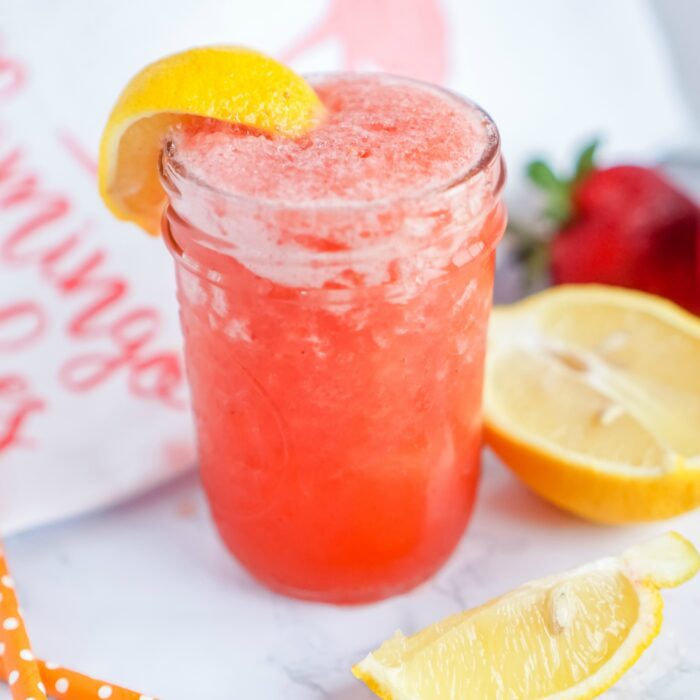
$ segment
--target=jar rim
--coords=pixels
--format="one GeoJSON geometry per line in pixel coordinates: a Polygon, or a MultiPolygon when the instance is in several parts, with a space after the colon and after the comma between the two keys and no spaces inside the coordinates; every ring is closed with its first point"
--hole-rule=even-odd
{"type": "Polygon", "coordinates": [[[413,85],[436,92],[468,108],[480,117],[485,133],[484,146],[481,152],[463,169],[450,178],[415,190],[401,191],[386,196],[369,199],[335,198],[331,199],[283,199],[241,194],[214,185],[188,171],[184,164],[177,158],[176,148],[172,140],[167,140],[161,151],[159,162],[160,177],[168,190],[168,184],[178,190],[178,181],[194,187],[205,193],[240,206],[253,206],[275,211],[343,212],[379,210],[396,206],[403,202],[420,200],[448,193],[461,187],[466,187],[468,183],[494,167],[500,167],[500,173],[490,194],[494,198],[498,197],[505,181],[505,170],[500,151],[501,139],[497,126],[488,113],[475,102],[449,89],[428,82],[387,73],[355,71],[351,72],[329,72],[310,73],[304,77],[312,83],[331,77],[335,80],[352,79],[359,77],[371,77],[398,83],[413,85]]]}

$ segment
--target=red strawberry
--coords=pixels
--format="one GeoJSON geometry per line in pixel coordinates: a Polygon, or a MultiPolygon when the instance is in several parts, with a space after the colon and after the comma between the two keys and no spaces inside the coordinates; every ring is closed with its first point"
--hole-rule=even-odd
{"type": "Polygon", "coordinates": [[[655,170],[636,166],[620,166],[604,169],[597,169],[593,163],[595,143],[586,149],[579,160],[574,176],[567,180],[560,179],[541,161],[532,162],[528,171],[532,180],[548,194],[547,216],[558,226],[550,241],[549,260],[553,283],[602,283],[639,289],[666,297],[700,314],[700,208],[655,170]]]}

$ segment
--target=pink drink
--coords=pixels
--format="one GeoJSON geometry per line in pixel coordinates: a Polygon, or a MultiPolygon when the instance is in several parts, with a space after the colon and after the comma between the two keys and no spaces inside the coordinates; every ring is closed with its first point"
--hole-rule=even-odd
{"type": "Polygon", "coordinates": [[[164,183],[171,199],[164,225],[166,239],[175,257],[188,368],[198,432],[202,476],[219,532],[238,560],[269,587],[297,597],[343,603],[373,600],[414,587],[433,573],[453,550],[469,518],[478,477],[481,440],[480,405],[486,326],[491,303],[494,251],[506,219],[499,199],[503,176],[495,126],[476,106],[430,86],[393,78],[348,75],[320,78],[313,82],[329,112],[323,125],[298,140],[274,139],[237,127],[199,122],[173,134],[163,158],[164,183]]]}

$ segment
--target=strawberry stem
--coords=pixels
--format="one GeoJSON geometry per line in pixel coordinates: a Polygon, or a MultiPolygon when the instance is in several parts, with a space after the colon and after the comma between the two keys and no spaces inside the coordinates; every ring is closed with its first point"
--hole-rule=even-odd
{"type": "Polygon", "coordinates": [[[508,227],[508,234],[513,243],[513,258],[523,267],[525,287],[530,289],[546,274],[549,264],[549,248],[552,240],[571,220],[575,214],[573,207],[573,193],[576,187],[585,180],[596,167],[595,161],[596,153],[600,143],[598,139],[594,139],[584,147],[578,156],[573,172],[570,176],[564,177],[557,174],[548,163],[540,159],[532,160],[527,167],[528,178],[547,196],[542,218],[546,223],[539,232],[529,230],[510,219],[508,227]]]}
{"type": "Polygon", "coordinates": [[[597,149],[600,145],[600,141],[597,137],[583,149],[579,155],[576,165],[572,184],[575,186],[582,182],[596,167],[595,158],[597,149]]]}
{"type": "Polygon", "coordinates": [[[571,191],[570,182],[557,176],[548,164],[541,160],[535,160],[528,165],[527,173],[531,181],[547,195],[547,203],[543,213],[545,217],[559,224],[564,224],[571,216],[571,191]]]}
{"type": "Polygon", "coordinates": [[[558,176],[544,160],[534,160],[527,166],[527,173],[530,180],[547,195],[547,202],[543,215],[557,225],[561,226],[567,223],[573,216],[572,203],[573,189],[589,175],[595,168],[595,156],[600,141],[596,139],[584,147],[577,159],[573,174],[568,177],[558,176]]]}

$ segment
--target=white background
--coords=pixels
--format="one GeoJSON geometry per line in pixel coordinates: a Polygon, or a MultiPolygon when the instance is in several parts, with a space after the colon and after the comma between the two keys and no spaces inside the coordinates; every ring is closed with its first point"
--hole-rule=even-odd
{"type": "MultiPolygon", "coordinates": [[[[346,610],[295,603],[270,595],[252,583],[222,549],[214,535],[194,476],[103,513],[9,538],[7,547],[37,653],[168,700],[259,698],[360,700],[369,696],[348,674],[349,665],[398,627],[408,633],[448,613],[477,603],[522,582],[615,550],[670,525],[700,541],[698,514],[658,527],[611,529],[589,525],[556,511],[529,494],[495,461],[489,462],[475,520],[453,561],[428,585],[411,594],[378,605],[346,610]]],[[[566,164],[578,144],[594,133],[606,136],[606,157],[654,161],[695,141],[697,121],[691,110],[700,103],[695,66],[696,24],[687,13],[691,0],[657,0],[665,21],[661,25],[652,6],[640,0],[490,0],[444,0],[443,5],[448,33],[449,85],[480,101],[499,123],[511,172],[510,195],[523,194],[521,171],[526,158],[543,152],[566,164]],[[662,27],[674,28],[669,42],[662,27]]],[[[279,55],[325,14],[326,0],[188,1],[0,0],[0,52],[20,57],[30,68],[31,82],[15,103],[0,103],[0,122],[52,186],[68,189],[81,209],[99,221],[99,232],[115,266],[130,278],[137,300],[156,304],[169,321],[165,342],[178,343],[169,262],[158,242],[108,218],[95,195],[94,182],[56,140],[56,132],[67,128],[90,155],[94,154],[102,125],[119,88],[143,64],[167,52],[202,43],[246,43],[279,55]]],[[[87,510],[118,495],[115,484],[125,493],[166,475],[169,465],[154,463],[160,440],[171,434],[187,436],[187,417],[174,418],[154,406],[138,408],[117,380],[106,393],[84,401],[59,399],[56,411],[37,427],[37,435],[55,435],[32,459],[11,453],[0,455],[0,522],[14,529],[60,515],[87,510]],[[11,493],[8,483],[24,485],[11,493]]],[[[667,623],[660,639],[608,698],[690,700],[700,687],[699,588],[697,582],[668,594],[667,623]]],[[[38,294],[59,315],[64,312],[36,278],[21,271],[0,274],[0,303],[23,294],[38,294]]],[[[340,68],[343,62],[340,42],[329,39],[298,58],[293,65],[301,71],[340,68]]],[[[40,381],[53,354],[65,350],[58,335],[50,345],[22,359],[22,367],[40,381]]],[[[388,40],[406,18],[378,26],[388,40]]],[[[0,237],[12,223],[0,217],[0,237]]],[[[367,31],[377,31],[368,13],[367,31]]],[[[368,59],[362,67],[381,68],[368,59]]],[[[368,0],[356,0],[359,13],[368,0]]]]}

